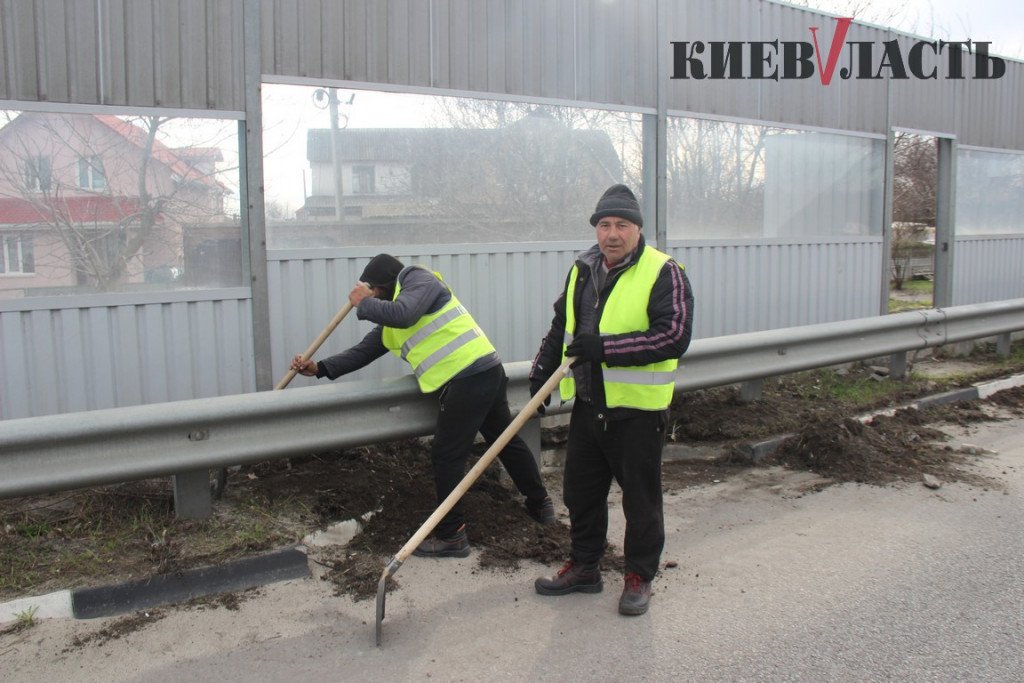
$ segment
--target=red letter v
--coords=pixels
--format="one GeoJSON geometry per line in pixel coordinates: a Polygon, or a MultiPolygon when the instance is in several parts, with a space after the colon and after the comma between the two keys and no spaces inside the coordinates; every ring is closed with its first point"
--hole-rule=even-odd
{"type": "Polygon", "coordinates": [[[821,62],[820,53],[816,33],[819,27],[810,27],[814,44],[815,52],[819,73],[820,79],[823,85],[829,85],[842,48],[852,18],[837,18],[837,25],[828,56],[827,65],[823,68],[821,62]]]}

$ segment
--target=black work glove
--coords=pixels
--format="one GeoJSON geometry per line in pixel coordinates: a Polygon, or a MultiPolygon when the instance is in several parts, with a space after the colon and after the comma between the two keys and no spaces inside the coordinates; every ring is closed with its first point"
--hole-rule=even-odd
{"type": "Polygon", "coordinates": [[[585,361],[598,362],[604,361],[604,355],[603,342],[600,335],[591,333],[583,333],[575,336],[573,340],[566,348],[566,357],[575,357],[578,359],[572,366],[574,367],[585,361]]]}
{"type": "MultiPolygon", "coordinates": [[[[530,394],[531,398],[538,393],[545,383],[545,381],[539,380],[530,380],[530,394]]],[[[550,392],[545,398],[542,404],[538,406],[537,411],[538,415],[544,415],[546,412],[546,406],[550,405],[551,397],[550,392]]]]}

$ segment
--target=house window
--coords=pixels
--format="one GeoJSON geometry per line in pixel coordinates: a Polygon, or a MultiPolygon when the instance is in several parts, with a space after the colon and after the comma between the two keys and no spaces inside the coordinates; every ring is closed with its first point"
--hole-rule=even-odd
{"type": "Polygon", "coordinates": [[[51,190],[52,172],[51,161],[48,157],[40,156],[34,156],[26,159],[24,167],[24,177],[26,189],[33,192],[42,192],[51,190]]]}
{"type": "Polygon", "coordinates": [[[370,165],[365,165],[361,166],[354,166],[352,170],[352,194],[373,194],[375,191],[375,179],[374,166],[370,165]]]}
{"type": "Polygon", "coordinates": [[[78,165],[78,183],[80,188],[101,190],[106,188],[106,179],[103,171],[100,156],[79,156],[78,165]]]}
{"type": "Polygon", "coordinates": [[[35,272],[32,237],[25,235],[16,235],[0,235],[0,274],[30,274],[35,272]]]}

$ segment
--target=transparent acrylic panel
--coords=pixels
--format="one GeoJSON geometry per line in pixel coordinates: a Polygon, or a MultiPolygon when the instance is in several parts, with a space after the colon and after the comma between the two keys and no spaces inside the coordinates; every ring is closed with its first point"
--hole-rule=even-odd
{"type": "Polygon", "coordinates": [[[884,141],[867,138],[680,117],[669,117],[667,143],[669,239],[750,239],[770,237],[843,236],[880,236],[882,216],[884,141]]]}
{"type": "Polygon", "coordinates": [[[1024,234],[1024,154],[991,152],[960,149],[958,155],[956,174],[956,235],[976,235],[1024,234]]]}
{"type": "Polygon", "coordinates": [[[238,200],[238,122],[234,120],[0,110],[0,299],[33,296],[240,286],[244,280],[238,200]]]}
{"type": "Polygon", "coordinates": [[[266,209],[268,248],[292,248],[592,239],[589,217],[600,195],[612,184],[626,182],[640,195],[642,126],[640,114],[469,98],[268,84],[263,87],[266,209]]]}

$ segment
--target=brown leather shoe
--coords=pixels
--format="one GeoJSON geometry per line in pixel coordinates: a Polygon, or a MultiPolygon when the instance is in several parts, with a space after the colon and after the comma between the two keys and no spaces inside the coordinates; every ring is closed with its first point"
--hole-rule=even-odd
{"type": "Polygon", "coordinates": [[[624,588],[619,601],[618,610],[620,614],[630,616],[642,615],[648,610],[651,592],[651,582],[645,581],[637,574],[633,572],[627,572],[624,581],[624,588]]]}
{"type": "Polygon", "coordinates": [[[603,589],[602,577],[599,566],[587,567],[575,564],[568,560],[553,578],[538,578],[535,582],[535,589],[538,594],[552,596],[566,595],[573,592],[592,593],[600,593],[603,589]]]}

